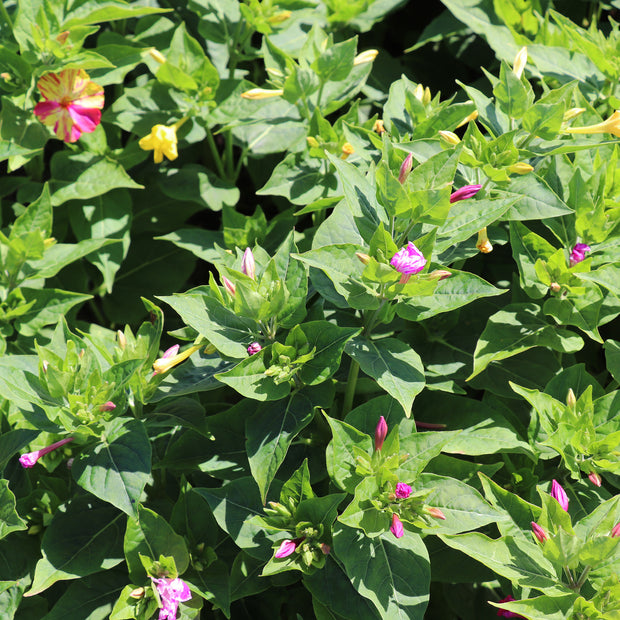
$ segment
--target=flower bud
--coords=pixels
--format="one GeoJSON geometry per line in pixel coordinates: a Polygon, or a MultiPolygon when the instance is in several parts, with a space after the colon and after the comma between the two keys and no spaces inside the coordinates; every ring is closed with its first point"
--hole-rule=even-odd
{"type": "Polygon", "coordinates": [[[482,253],[488,254],[493,251],[493,247],[488,238],[487,233],[486,227],[478,232],[478,237],[476,245],[477,249],[482,253]]]}
{"type": "Polygon", "coordinates": [[[385,418],[381,415],[375,430],[375,442],[374,446],[376,452],[381,450],[386,437],[388,433],[388,427],[385,418]]]}
{"type": "Polygon", "coordinates": [[[548,536],[544,529],[535,522],[531,522],[532,531],[537,540],[541,543],[543,543],[548,540],[548,536]]]}
{"type": "Polygon", "coordinates": [[[35,535],[42,531],[42,526],[38,524],[37,524],[30,527],[27,532],[28,535],[35,535]]]}
{"type": "Polygon", "coordinates": [[[373,131],[378,134],[381,135],[386,132],[384,125],[384,121],[380,119],[376,120],[373,126],[373,131]]]}
{"type": "Polygon", "coordinates": [[[120,330],[117,330],[117,338],[118,344],[121,349],[121,350],[125,350],[127,343],[126,337],[124,333],[120,330]]]}
{"type": "Polygon", "coordinates": [[[468,123],[477,119],[479,115],[478,111],[476,110],[475,110],[467,116],[461,121],[459,123],[456,127],[456,128],[460,128],[468,123]]]}
{"type": "Polygon", "coordinates": [[[563,118],[563,122],[567,122],[571,120],[586,111],[586,109],[584,108],[575,107],[569,109],[564,113],[563,118]]]}
{"type": "Polygon", "coordinates": [[[441,281],[442,280],[446,279],[452,275],[450,271],[442,269],[438,270],[435,270],[429,273],[428,276],[429,279],[437,279],[441,281]]]}
{"type": "Polygon", "coordinates": [[[562,486],[554,479],[553,479],[552,483],[551,496],[556,499],[564,511],[568,511],[569,500],[567,495],[562,486]]]}
{"type": "Polygon", "coordinates": [[[236,288],[234,284],[227,278],[224,276],[222,276],[222,282],[225,288],[228,292],[230,295],[234,297],[236,293],[236,288]]]}
{"type": "Polygon", "coordinates": [[[393,513],[392,518],[392,523],[389,529],[396,538],[401,538],[404,534],[404,528],[401,521],[400,522],[399,516],[395,513],[393,513]]]}
{"type": "Polygon", "coordinates": [[[255,260],[251,249],[248,247],[245,251],[242,260],[242,272],[250,278],[255,279],[255,260]]]}
{"type": "Polygon", "coordinates": [[[66,30],[57,35],[56,40],[60,45],[64,44],[68,38],[70,34],[70,30],[66,30]]]}
{"type": "Polygon", "coordinates": [[[298,542],[295,540],[284,540],[276,552],[274,557],[278,559],[284,558],[289,556],[293,554],[298,546],[298,542]]]}
{"type": "Polygon", "coordinates": [[[412,169],[413,163],[413,157],[411,153],[408,153],[406,157],[400,167],[398,179],[399,183],[404,184],[406,180],[412,169]]]}
{"type": "Polygon", "coordinates": [[[620,537],[620,521],[619,523],[615,525],[610,534],[612,538],[620,537]]]}
{"type": "Polygon", "coordinates": [[[527,62],[528,57],[527,54],[527,47],[522,47],[519,51],[516,56],[513,65],[513,72],[517,78],[521,78],[522,74],[527,62]]]}
{"type": "Polygon", "coordinates": [[[258,353],[262,350],[262,346],[257,342],[253,342],[248,346],[247,351],[250,356],[258,353]]]}
{"type": "Polygon", "coordinates": [[[461,142],[460,138],[453,132],[449,131],[440,130],[439,132],[440,140],[444,143],[450,146],[455,146],[461,142]]]}
{"type": "Polygon", "coordinates": [[[533,171],[535,169],[531,165],[524,162],[518,162],[513,164],[508,167],[508,171],[512,173],[522,175],[527,174],[533,171]]]}
{"type": "Polygon", "coordinates": [[[48,249],[55,245],[57,241],[55,237],[49,237],[51,238],[46,238],[43,243],[44,245],[44,249],[48,249]]]}
{"type": "Polygon", "coordinates": [[[287,20],[293,13],[289,10],[283,10],[285,11],[280,11],[267,19],[267,22],[272,25],[276,25],[281,23],[287,20]]]}
{"type": "Polygon", "coordinates": [[[214,354],[217,350],[216,347],[212,344],[210,343],[205,347],[204,352],[206,355],[210,355],[214,354]]]}
{"type": "Polygon", "coordinates": [[[420,83],[419,83],[414,90],[414,95],[421,103],[424,97],[424,86],[420,83]]]}
{"type": "Polygon", "coordinates": [[[349,155],[353,154],[355,151],[354,147],[349,143],[345,142],[342,147],[341,152],[342,150],[341,159],[344,159],[343,160],[347,159],[349,155]]]}
{"type": "Polygon", "coordinates": [[[575,394],[571,387],[570,387],[567,395],[566,402],[567,406],[574,410],[577,402],[575,394]]]}
{"type": "Polygon", "coordinates": [[[317,148],[320,146],[319,143],[316,138],[310,136],[306,138],[307,144],[312,148],[317,148]]]}
{"type": "Polygon", "coordinates": [[[356,252],[357,257],[364,265],[368,265],[370,261],[370,256],[367,254],[360,252],[356,252]]]}
{"type": "Polygon", "coordinates": [[[561,286],[560,284],[556,282],[552,282],[549,287],[552,292],[555,293],[556,293],[560,292],[561,288],[561,286]]]}
{"type": "Polygon", "coordinates": [[[370,49],[363,52],[357,55],[354,59],[354,66],[356,66],[370,62],[373,62],[378,54],[378,50],[374,49],[370,49]]]}
{"type": "Polygon", "coordinates": [[[477,184],[475,185],[466,185],[460,188],[451,194],[450,199],[450,204],[463,200],[470,199],[478,193],[482,186],[477,184]]]}
{"type": "Polygon", "coordinates": [[[102,412],[108,412],[112,411],[116,409],[116,405],[111,401],[109,401],[99,406],[99,411],[102,412]]]}
{"type": "Polygon", "coordinates": [[[434,518],[436,518],[442,520],[446,520],[446,518],[444,514],[439,508],[435,507],[428,507],[426,510],[427,513],[434,518]]]}
{"type": "Polygon", "coordinates": [[[254,100],[259,100],[276,97],[282,96],[284,91],[281,89],[271,90],[269,89],[255,88],[241,93],[241,97],[245,99],[254,100]]]}
{"type": "Polygon", "coordinates": [[[164,55],[155,48],[151,48],[148,52],[152,59],[159,63],[159,64],[163,64],[166,63],[166,59],[164,55]]]}
{"type": "Polygon", "coordinates": [[[599,474],[595,472],[591,472],[588,476],[589,480],[597,487],[601,487],[602,482],[602,478],[599,474]]]}
{"type": "Polygon", "coordinates": [[[129,594],[130,597],[136,599],[140,599],[144,596],[145,592],[145,588],[143,587],[140,587],[133,589],[129,594]]]}

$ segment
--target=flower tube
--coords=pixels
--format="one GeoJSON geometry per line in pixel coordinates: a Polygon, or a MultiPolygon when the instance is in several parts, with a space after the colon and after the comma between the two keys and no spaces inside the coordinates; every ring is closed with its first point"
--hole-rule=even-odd
{"type": "Polygon", "coordinates": [[[74,440],[72,436],[61,440],[39,450],[24,454],[19,457],[20,464],[25,468],[30,468],[34,466],[41,457],[74,440]]]}

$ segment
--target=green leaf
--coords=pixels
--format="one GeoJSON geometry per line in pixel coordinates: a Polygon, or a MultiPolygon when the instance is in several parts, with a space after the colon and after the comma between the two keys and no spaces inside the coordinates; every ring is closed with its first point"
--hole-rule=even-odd
{"type": "MultiPolygon", "coordinates": [[[[38,435],[39,431],[28,429],[14,429],[0,435],[0,470],[3,470],[10,459],[19,451],[30,444],[38,435]]],[[[11,356],[6,358],[11,364],[16,356],[11,356]]],[[[0,384],[3,383],[1,376],[4,370],[1,366],[0,368],[0,384]]],[[[3,396],[7,399],[7,392],[2,391],[3,396]]],[[[25,381],[23,373],[20,378],[25,381]]]]}
{"type": "Polygon", "coordinates": [[[41,545],[43,557],[38,561],[32,584],[26,596],[33,596],[47,589],[57,581],[82,578],[93,573],[112,568],[123,561],[123,537],[126,517],[110,505],[93,500],[92,496],[81,495],[76,497],[55,515],[45,532],[41,545]]]}
{"type": "Polygon", "coordinates": [[[508,211],[505,219],[516,220],[533,220],[553,218],[574,213],[557,195],[546,182],[534,173],[512,178],[507,190],[512,194],[517,194],[519,198],[508,211]]]}
{"type": "MultiPolygon", "coordinates": [[[[16,510],[16,499],[14,494],[9,488],[7,480],[3,479],[0,482],[0,540],[13,532],[27,529],[28,525],[19,515],[16,510]]],[[[8,433],[19,433],[19,430],[15,430],[8,433]]],[[[7,435],[1,435],[2,438],[7,435]]]]}
{"type": "Polygon", "coordinates": [[[400,403],[408,418],[411,413],[411,409],[415,396],[423,390],[425,384],[424,369],[420,357],[410,346],[403,342],[394,338],[389,338],[373,341],[357,336],[346,344],[345,350],[349,356],[359,363],[361,368],[367,375],[376,380],[381,387],[400,403]]]}
{"type": "Polygon", "coordinates": [[[606,362],[607,367],[611,375],[616,381],[620,382],[620,343],[613,340],[606,340],[604,345],[606,362]]]}
{"type": "Polygon", "coordinates": [[[83,452],[73,465],[72,474],[77,483],[83,488],[115,506],[130,516],[135,515],[138,501],[146,484],[151,478],[151,446],[143,424],[137,420],[128,420],[120,418],[111,421],[106,427],[100,442],[89,452],[83,452]]]}
{"type": "Polygon", "coordinates": [[[323,53],[321,53],[311,67],[316,70],[320,80],[324,82],[331,81],[341,81],[347,78],[353,68],[354,60],[357,47],[357,35],[345,41],[328,46],[323,53]]]}
{"type": "Polygon", "coordinates": [[[443,450],[445,445],[449,443],[453,437],[455,433],[444,432],[440,433],[436,432],[420,433],[415,432],[400,439],[400,449],[402,454],[397,471],[398,479],[404,481],[413,481],[418,477],[429,462],[443,450]]]}
{"type": "Polygon", "coordinates": [[[48,184],[46,182],[40,197],[29,205],[21,215],[15,219],[10,230],[9,239],[13,239],[36,230],[40,231],[43,238],[47,238],[51,236],[53,215],[51,198],[48,184]]]}
{"type": "Polygon", "coordinates": [[[504,609],[531,620],[565,620],[570,612],[578,595],[575,593],[571,593],[560,596],[541,596],[523,600],[511,601],[498,605],[489,601],[491,605],[504,609]]]}
{"type": "Polygon", "coordinates": [[[578,336],[568,331],[559,331],[542,317],[540,307],[533,303],[509,304],[502,310],[490,317],[485,328],[478,341],[474,355],[474,367],[473,372],[468,379],[472,379],[486,368],[491,362],[508,358],[536,346],[545,346],[557,351],[570,353],[580,350],[583,345],[583,340],[578,336]]]}
{"type": "Polygon", "coordinates": [[[246,420],[246,446],[251,472],[260,490],[261,500],[265,503],[268,490],[277,471],[284,460],[293,439],[313,419],[315,404],[310,391],[300,391],[294,393],[288,399],[263,405],[251,416],[246,420]]]}
{"type": "Polygon", "coordinates": [[[334,553],[343,564],[345,572],[358,592],[373,603],[383,618],[407,618],[411,620],[423,620],[429,596],[428,591],[430,583],[430,565],[426,548],[418,535],[408,532],[398,540],[389,532],[379,537],[369,539],[361,531],[338,524],[334,532],[334,553]]]}
{"type": "Polygon", "coordinates": [[[224,245],[223,236],[220,231],[213,231],[196,228],[189,228],[185,229],[181,229],[155,238],[158,239],[169,241],[177,246],[190,252],[195,256],[206,262],[213,262],[219,259],[220,255],[214,248],[215,244],[222,246],[224,245]]]}
{"type": "Polygon", "coordinates": [[[184,538],[176,533],[168,523],[166,519],[155,512],[143,506],[138,506],[134,517],[131,517],[128,521],[124,539],[124,551],[131,579],[136,583],[140,583],[146,579],[146,572],[140,560],[140,554],[149,558],[154,561],[158,561],[161,555],[174,558],[176,569],[181,575],[189,565],[189,555],[184,538]]]}
{"type": "Polygon", "coordinates": [[[168,12],[171,9],[164,9],[141,6],[136,6],[122,0],[89,0],[91,1],[81,2],[68,13],[67,18],[63,23],[63,29],[68,29],[80,25],[88,24],[140,17],[141,16],[168,12]]]}
{"type": "Polygon", "coordinates": [[[502,63],[500,70],[500,78],[493,88],[493,92],[500,107],[510,118],[518,119],[522,117],[533,101],[533,94],[530,87],[529,92],[521,79],[517,77],[506,63],[502,63]]]}

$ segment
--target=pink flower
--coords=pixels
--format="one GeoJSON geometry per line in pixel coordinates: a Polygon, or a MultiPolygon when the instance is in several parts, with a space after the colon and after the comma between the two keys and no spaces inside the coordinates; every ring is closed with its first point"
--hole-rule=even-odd
{"type": "MultiPolygon", "coordinates": [[[[497,616],[507,618],[520,618],[526,620],[524,616],[507,610],[499,609],[497,612],[497,616]]],[[[515,598],[509,595],[498,602],[503,603],[510,602],[516,600],[515,598]]]]}
{"type": "Polygon", "coordinates": [[[581,262],[585,259],[586,252],[590,252],[591,248],[586,244],[581,243],[577,243],[573,248],[570,254],[569,261],[570,268],[581,262]]]}
{"type": "Polygon", "coordinates": [[[18,459],[23,468],[31,468],[36,464],[39,458],[52,451],[74,440],[70,437],[59,441],[39,450],[21,455],[18,459]]]}
{"type": "Polygon", "coordinates": [[[412,489],[408,484],[399,482],[396,486],[395,493],[396,498],[401,499],[406,499],[411,495],[412,489]]]}
{"type": "Polygon", "coordinates": [[[393,535],[397,538],[401,538],[404,534],[404,529],[401,521],[396,513],[393,513],[392,518],[392,523],[390,529],[393,535]]]}
{"type": "Polygon", "coordinates": [[[405,182],[408,176],[412,169],[413,162],[413,158],[410,152],[406,157],[402,164],[399,172],[398,181],[402,184],[405,182]]]}
{"type": "Polygon", "coordinates": [[[248,346],[247,351],[249,355],[253,355],[260,352],[262,350],[262,346],[257,342],[253,342],[248,346]]]}
{"type": "Polygon", "coordinates": [[[116,405],[111,401],[106,402],[106,403],[99,406],[99,411],[102,412],[108,412],[112,411],[116,409],[116,405]]]}
{"type": "Polygon", "coordinates": [[[92,133],[99,124],[101,119],[101,110],[104,105],[104,97],[103,88],[90,80],[88,75],[83,69],[65,69],[57,73],[48,73],[41,77],[37,83],[37,87],[44,98],[34,107],[34,113],[42,123],[48,126],[52,126],[57,137],[62,140],[69,143],[75,142],[80,138],[82,133],[92,133]]]}
{"type": "Polygon", "coordinates": [[[192,597],[191,592],[188,585],[184,581],[179,578],[172,579],[162,578],[158,579],[151,577],[157,588],[161,601],[162,606],[159,612],[158,620],[176,620],[176,617],[179,603],[189,601],[192,597]]]}
{"type": "Polygon", "coordinates": [[[255,280],[255,260],[251,249],[246,247],[242,260],[242,272],[246,275],[255,280]]]}
{"type": "Polygon", "coordinates": [[[535,522],[531,522],[532,531],[537,539],[540,543],[544,543],[548,538],[548,536],[544,529],[535,522]]]}
{"type": "Polygon", "coordinates": [[[560,484],[554,479],[552,482],[551,496],[556,499],[564,511],[568,511],[568,507],[569,501],[568,497],[566,493],[560,484]]]}
{"type": "Polygon", "coordinates": [[[293,540],[284,540],[276,552],[274,557],[278,559],[285,558],[293,554],[295,551],[300,541],[297,539],[293,540]]]}
{"type": "MultiPolygon", "coordinates": [[[[174,357],[178,353],[180,346],[181,345],[175,344],[169,348],[163,353],[162,357],[156,361],[163,360],[174,357]]],[[[154,375],[158,374],[158,370],[154,369],[153,374],[154,375]]]]}
{"type": "Polygon", "coordinates": [[[375,430],[375,451],[381,451],[383,444],[388,432],[388,427],[385,418],[381,416],[375,430]]]}
{"type": "Polygon", "coordinates": [[[450,203],[471,198],[476,195],[482,186],[480,185],[465,185],[451,194],[450,199],[450,203]]]}
{"type": "Polygon", "coordinates": [[[412,242],[409,242],[407,246],[398,251],[391,259],[390,264],[399,272],[407,276],[419,273],[425,266],[427,261],[421,253],[412,242]]]}

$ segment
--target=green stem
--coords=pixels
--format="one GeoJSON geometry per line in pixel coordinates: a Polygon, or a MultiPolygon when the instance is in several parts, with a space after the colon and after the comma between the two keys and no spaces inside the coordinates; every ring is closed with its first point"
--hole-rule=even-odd
{"type": "Polygon", "coordinates": [[[586,566],[583,571],[579,579],[574,586],[577,591],[581,590],[580,589],[584,584],[589,573],[591,569],[591,566],[586,566]]]}
{"type": "Polygon", "coordinates": [[[225,161],[227,172],[228,172],[227,177],[229,181],[234,181],[235,169],[233,150],[233,138],[231,130],[227,130],[225,134],[225,161]]]}
{"type": "Polygon", "coordinates": [[[222,179],[226,179],[227,176],[223,166],[221,158],[218,151],[210,128],[207,128],[206,134],[207,136],[207,142],[210,148],[211,153],[213,157],[218,173],[222,179]]]}
{"type": "Polygon", "coordinates": [[[568,566],[563,566],[563,569],[569,582],[569,587],[572,589],[576,588],[576,584],[575,583],[574,578],[568,566]]]}
{"type": "Polygon", "coordinates": [[[0,15],[1,15],[3,19],[12,31],[13,29],[13,24],[11,19],[4,5],[4,4],[3,0],[0,0],[0,15]]]}
{"type": "Polygon", "coordinates": [[[351,411],[360,367],[358,362],[352,359],[347,380],[347,385],[344,398],[342,413],[342,419],[351,411]]]}

